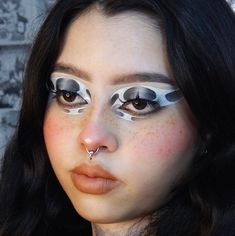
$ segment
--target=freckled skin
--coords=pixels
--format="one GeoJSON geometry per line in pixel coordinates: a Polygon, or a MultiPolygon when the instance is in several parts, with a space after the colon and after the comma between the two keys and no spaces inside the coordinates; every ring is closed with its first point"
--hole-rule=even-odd
{"type": "Polygon", "coordinates": [[[76,210],[80,215],[98,225],[103,229],[114,230],[124,224],[131,225],[141,217],[150,215],[166,200],[171,189],[185,172],[193,157],[196,145],[197,134],[195,125],[189,116],[190,112],[184,100],[174,105],[166,107],[160,111],[147,116],[141,120],[130,122],[122,119],[110,109],[109,100],[114,91],[119,88],[112,84],[112,78],[122,73],[132,73],[138,71],[148,71],[170,75],[169,67],[165,54],[164,46],[160,32],[150,25],[150,21],[147,17],[134,13],[121,14],[112,18],[106,17],[95,9],[88,13],[83,15],[74,22],[69,29],[63,50],[57,62],[70,64],[89,72],[92,81],[87,82],[92,98],[92,102],[81,115],[73,116],[67,115],[55,100],[48,108],[44,122],[44,136],[46,145],[51,163],[57,177],[76,210]],[[93,151],[96,146],[106,146],[91,161],[101,166],[117,178],[119,185],[110,192],[100,195],[94,195],[81,192],[76,189],[71,179],[71,170],[82,163],[89,163],[84,145],[93,151]]]}

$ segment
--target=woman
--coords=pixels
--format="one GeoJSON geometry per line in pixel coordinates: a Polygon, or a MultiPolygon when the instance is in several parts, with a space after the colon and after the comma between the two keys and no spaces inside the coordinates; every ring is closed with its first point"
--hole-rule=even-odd
{"type": "Polygon", "coordinates": [[[34,44],[25,75],[23,100],[18,129],[5,154],[2,171],[0,204],[1,224],[1,235],[138,235],[154,235],[231,236],[235,235],[235,173],[235,94],[235,16],[225,1],[221,0],[129,1],[92,1],[65,0],[58,1],[43,24],[34,44]]]}

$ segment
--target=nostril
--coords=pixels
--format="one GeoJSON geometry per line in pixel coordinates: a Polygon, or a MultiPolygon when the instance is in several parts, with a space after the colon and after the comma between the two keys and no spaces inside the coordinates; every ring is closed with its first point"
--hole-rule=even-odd
{"type": "Polygon", "coordinates": [[[104,145],[98,147],[100,151],[107,151],[108,149],[108,147],[104,145]]]}

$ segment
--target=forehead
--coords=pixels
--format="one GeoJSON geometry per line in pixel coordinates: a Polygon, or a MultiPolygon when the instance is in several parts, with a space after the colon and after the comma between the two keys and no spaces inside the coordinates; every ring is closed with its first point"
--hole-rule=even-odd
{"type": "Polygon", "coordinates": [[[125,43],[129,43],[134,45],[142,41],[146,40],[150,41],[151,39],[156,40],[156,38],[161,39],[161,32],[156,20],[154,20],[143,13],[133,12],[128,11],[123,13],[112,16],[103,15],[105,14],[102,11],[95,8],[84,13],[71,24],[68,30],[67,37],[71,39],[73,36],[80,36],[75,39],[84,44],[85,45],[87,38],[89,38],[89,43],[92,43],[92,38],[94,41],[94,43],[99,40],[104,42],[109,40],[112,44],[120,42],[125,43]]]}
{"type": "Polygon", "coordinates": [[[104,77],[104,74],[108,76],[112,73],[116,73],[119,71],[125,74],[140,72],[160,72],[163,74],[167,74],[167,62],[162,35],[157,23],[151,18],[143,14],[135,12],[127,12],[111,16],[106,16],[99,10],[94,8],[78,17],[69,27],[66,36],[64,46],[62,52],[56,63],[71,64],[89,73],[93,77],[95,71],[96,75],[100,72],[104,77]]]}
{"type": "Polygon", "coordinates": [[[119,13],[112,15],[108,15],[101,9],[94,7],[89,10],[81,14],[71,25],[70,29],[73,27],[78,28],[82,30],[87,33],[88,32],[98,33],[97,32],[110,35],[110,33],[114,34],[113,28],[115,28],[116,35],[120,35],[120,33],[124,33],[126,31],[131,34],[134,30],[137,34],[136,27],[138,25],[139,32],[142,33],[141,29],[146,30],[154,31],[155,32],[160,30],[157,20],[152,17],[140,12],[134,11],[127,11],[119,13]],[[91,25],[92,27],[87,28],[91,25]]]}

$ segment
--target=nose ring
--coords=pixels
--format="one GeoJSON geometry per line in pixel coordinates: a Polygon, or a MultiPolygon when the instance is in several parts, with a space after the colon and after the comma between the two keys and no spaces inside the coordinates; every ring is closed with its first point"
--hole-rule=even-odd
{"type": "Polygon", "coordinates": [[[86,150],[86,151],[88,155],[88,157],[91,161],[92,159],[98,152],[100,148],[99,146],[96,150],[88,150],[85,146],[86,150]]]}

